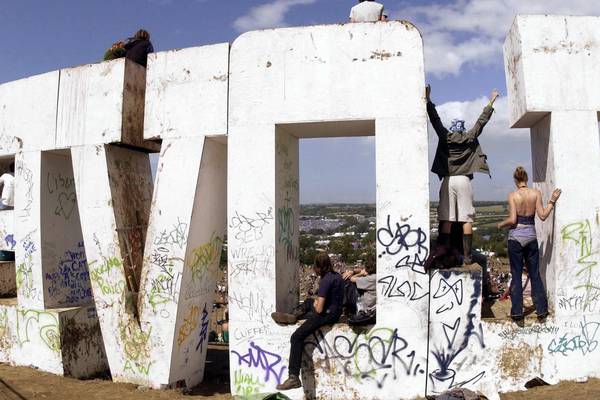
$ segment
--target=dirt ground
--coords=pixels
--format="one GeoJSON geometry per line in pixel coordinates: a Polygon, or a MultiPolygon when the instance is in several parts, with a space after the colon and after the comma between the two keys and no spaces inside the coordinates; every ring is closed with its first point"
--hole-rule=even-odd
{"type": "MultiPolygon", "coordinates": [[[[99,400],[116,399],[139,400],[175,400],[195,398],[220,400],[231,399],[228,378],[228,365],[227,348],[223,346],[210,346],[207,361],[205,381],[200,387],[188,392],[179,389],[158,391],[139,388],[135,385],[114,383],[106,378],[83,381],[69,378],[65,378],[28,368],[16,367],[0,364],[0,400],[29,400],[33,399],[56,400],[99,400]]],[[[592,379],[585,383],[564,382],[554,386],[537,387],[526,391],[502,395],[502,400],[547,400],[551,399],[588,400],[595,400],[600,399],[600,380],[592,379]]]]}

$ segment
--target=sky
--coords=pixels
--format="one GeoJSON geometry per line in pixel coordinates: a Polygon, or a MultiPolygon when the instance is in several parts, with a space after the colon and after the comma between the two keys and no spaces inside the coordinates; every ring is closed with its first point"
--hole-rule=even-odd
{"type": "MultiPolygon", "coordinates": [[[[156,51],[233,41],[240,34],[249,30],[273,27],[336,23],[346,21],[354,0],[49,0],[0,0],[0,83],[62,68],[98,61],[111,43],[130,36],[141,26],[149,31],[156,51]]],[[[422,33],[425,49],[426,80],[432,85],[432,98],[447,125],[452,118],[463,117],[469,126],[476,120],[494,87],[506,95],[502,48],[502,44],[515,15],[520,13],[584,15],[600,15],[600,0],[432,0],[383,0],[391,19],[404,19],[413,22],[422,33]]],[[[302,203],[323,202],[375,202],[375,151],[373,138],[337,138],[300,141],[300,197],[302,203]]],[[[504,200],[512,187],[512,172],[518,164],[531,169],[529,131],[509,129],[506,98],[502,97],[497,101],[496,111],[480,140],[492,171],[492,178],[478,174],[473,182],[476,200],[504,200]]],[[[431,200],[438,200],[439,179],[432,174],[430,178],[431,200]]],[[[429,138],[430,164],[433,160],[437,138],[430,127],[429,138]]]]}

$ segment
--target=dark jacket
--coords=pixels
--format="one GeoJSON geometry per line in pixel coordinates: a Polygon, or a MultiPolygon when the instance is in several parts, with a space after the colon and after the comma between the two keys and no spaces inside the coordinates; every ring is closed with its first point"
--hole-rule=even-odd
{"type": "Polygon", "coordinates": [[[487,157],[482,151],[478,138],[486,124],[488,123],[494,110],[490,105],[486,106],[474,126],[469,130],[465,132],[451,132],[444,127],[436,110],[435,105],[431,102],[427,102],[427,111],[432,125],[438,136],[438,144],[432,170],[441,179],[446,176],[456,176],[461,175],[472,176],[472,174],[478,172],[490,175],[490,171],[487,162],[487,157]]]}
{"type": "Polygon", "coordinates": [[[126,54],[126,58],[131,60],[145,67],[147,66],[147,55],[154,51],[153,47],[150,41],[146,40],[136,39],[130,39],[125,45],[126,54]]]}

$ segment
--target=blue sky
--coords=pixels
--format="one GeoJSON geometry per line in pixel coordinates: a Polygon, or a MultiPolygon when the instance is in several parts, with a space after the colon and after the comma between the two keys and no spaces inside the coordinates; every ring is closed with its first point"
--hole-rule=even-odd
{"type": "MultiPolygon", "coordinates": [[[[60,68],[98,61],[110,43],[129,36],[141,26],[150,31],[156,51],[232,41],[243,31],[259,28],[345,22],[354,0],[83,0],[0,0],[0,83],[60,68]]],[[[407,19],[414,22],[423,34],[425,46],[427,79],[433,86],[432,96],[445,120],[461,116],[471,124],[485,103],[485,98],[494,87],[506,94],[501,45],[516,13],[543,13],[600,15],[600,1],[586,0],[435,0],[417,1],[395,0],[383,2],[393,19],[407,19]]],[[[375,158],[373,141],[365,138],[305,140],[301,144],[301,202],[375,202],[375,158]]],[[[481,175],[474,180],[476,199],[484,200],[504,199],[512,186],[511,175],[515,165],[522,164],[530,168],[530,148],[528,131],[508,129],[505,98],[498,102],[497,112],[481,139],[484,151],[488,154],[493,180],[481,175]]],[[[431,198],[437,200],[438,180],[432,174],[430,182],[431,198]]],[[[435,146],[435,135],[430,132],[430,160],[435,146]]]]}

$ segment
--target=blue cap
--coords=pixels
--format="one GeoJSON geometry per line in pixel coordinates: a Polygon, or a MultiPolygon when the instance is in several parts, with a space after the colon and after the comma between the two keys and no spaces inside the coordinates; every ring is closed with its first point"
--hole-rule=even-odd
{"type": "Polygon", "coordinates": [[[451,126],[449,130],[452,132],[463,132],[466,130],[465,127],[465,121],[463,120],[457,119],[453,119],[451,123],[451,126]]]}

